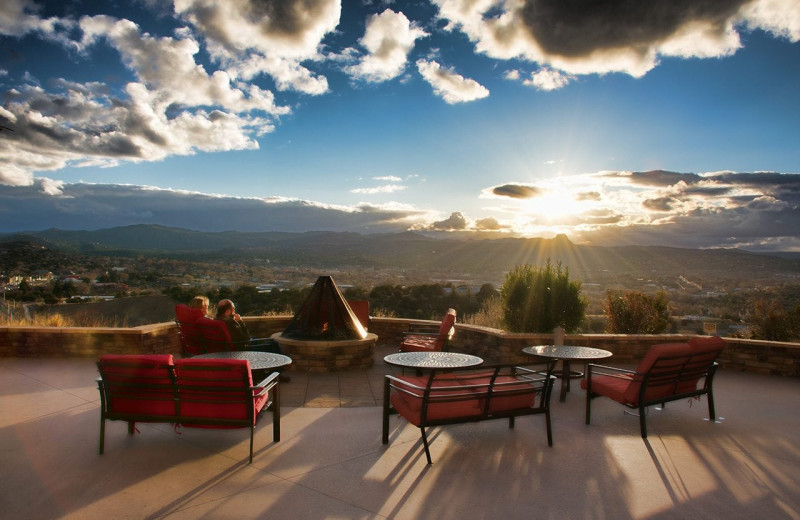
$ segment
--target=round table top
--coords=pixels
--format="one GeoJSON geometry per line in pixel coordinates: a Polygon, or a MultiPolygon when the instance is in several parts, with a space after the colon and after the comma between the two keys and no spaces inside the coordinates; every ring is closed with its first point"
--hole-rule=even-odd
{"type": "Polygon", "coordinates": [[[384,361],[389,364],[410,368],[426,368],[430,369],[466,367],[479,365],[483,363],[483,359],[479,357],[467,354],[459,353],[434,351],[436,352],[402,352],[388,355],[384,357],[384,361]]]}
{"type": "Polygon", "coordinates": [[[532,346],[523,348],[524,353],[538,356],[558,359],[575,360],[586,360],[607,358],[612,356],[612,352],[606,350],[589,347],[564,345],[566,346],[544,345],[532,346]]]}
{"type": "Polygon", "coordinates": [[[224,351],[195,356],[196,358],[211,359],[245,359],[249,361],[251,370],[261,370],[281,367],[292,363],[292,359],[288,356],[276,353],[257,351],[224,351]]]}

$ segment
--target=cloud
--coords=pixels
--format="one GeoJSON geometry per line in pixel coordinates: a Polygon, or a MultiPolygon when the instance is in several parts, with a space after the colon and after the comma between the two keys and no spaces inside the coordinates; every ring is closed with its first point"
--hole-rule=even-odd
{"type": "Polygon", "coordinates": [[[496,196],[513,198],[516,199],[527,199],[535,197],[541,194],[542,190],[535,186],[511,183],[497,186],[484,190],[496,196]]]}
{"type": "Polygon", "coordinates": [[[367,51],[366,55],[360,59],[358,63],[345,69],[347,73],[358,79],[374,83],[386,81],[395,78],[404,71],[408,54],[413,48],[416,40],[428,35],[425,31],[411,23],[403,13],[398,13],[386,8],[382,13],[371,15],[367,20],[365,33],[359,42],[367,51]]]}
{"type": "Polygon", "coordinates": [[[447,219],[433,222],[428,228],[432,230],[443,231],[454,231],[467,229],[468,225],[468,221],[464,215],[460,212],[453,212],[447,219]]]}
{"type": "Polygon", "coordinates": [[[213,58],[227,67],[229,72],[239,74],[248,80],[264,72],[275,78],[278,90],[296,90],[309,94],[317,95],[326,92],[328,88],[327,80],[313,73],[300,63],[305,60],[320,59],[318,52],[323,38],[337,27],[341,14],[341,0],[290,0],[284,1],[228,0],[221,2],[214,0],[174,0],[175,12],[191,24],[206,39],[207,49],[213,58]]]}
{"type": "Polygon", "coordinates": [[[351,193],[364,194],[368,194],[391,193],[404,190],[408,187],[402,185],[390,184],[376,187],[368,188],[358,188],[350,190],[351,193]]]}
{"type": "Polygon", "coordinates": [[[560,89],[568,85],[571,79],[571,76],[549,68],[544,68],[532,73],[530,78],[522,81],[524,85],[532,86],[539,90],[548,91],[560,89]]]}
{"type": "Polygon", "coordinates": [[[474,44],[477,51],[498,60],[519,58],[570,74],[583,74],[623,72],[635,77],[642,76],[658,65],[661,55],[688,58],[705,58],[729,56],[741,47],[739,27],[759,28],[794,41],[800,40],[800,7],[795,0],[723,0],[696,2],[691,0],[636,2],[625,0],[584,3],[577,9],[574,3],[560,0],[523,0],[504,2],[477,2],[473,0],[432,0],[439,8],[439,17],[447,23],[446,29],[463,31],[474,44]]]}
{"type": "Polygon", "coordinates": [[[453,104],[473,101],[484,98],[489,96],[489,90],[474,80],[466,78],[456,73],[451,69],[443,68],[438,62],[421,59],[416,62],[418,70],[425,80],[433,87],[434,93],[444,99],[446,103],[453,104]]]}
{"type": "Polygon", "coordinates": [[[276,197],[270,198],[245,198],[131,185],[107,184],[66,183],[37,178],[28,186],[0,186],[0,231],[37,230],[57,226],[63,229],[98,229],[119,226],[150,223],[198,230],[221,231],[232,229],[244,231],[274,231],[301,232],[319,230],[370,233],[404,231],[415,224],[424,223],[427,213],[411,207],[396,204],[384,205],[333,206],[315,202],[276,197]]]}
{"type": "Polygon", "coordinates": [[[677,201],[671,197],[659,197],[652,199],[647,199],[642,203],[645,208],[652,211],[667,212],[673,209],[677,201]]]}
{"type": "Polygon", "coordinates": [[[496,218],[492,217],[486,217],[475,221],[475,229],[482,231],[498,231],[504,229],[508,229],[508,226],[501,225],[496,218]]]}
{"type": "Polygon", "coordinates": [[[72,21],[53,17],[44,19],[37,15],[41,8],[32,0],[4,0],[0,15],[0,35],[20,37],[30,33],[38,33],[45,39],[62,43],[68,42],[67,38],[63,35],[63,31],[69,29],[74,25],[72,21]]]}
{"type": "Polygon", "coordinates": [[[209,74],[194,60],[200,46],[193,38],[154,37],[141,32],[135,23],[106,16],[82,17],[79,26],[84,32],[79,45],[84,52],[105,40],[121,54],[123,62],[138,80],[127,83],[122,93],[112,92],[107,85],[96,82],[79,83],[56,78],[49,92],[33,82],[8,90],[2,116],[13,122],[15,132],[4,133],[0,143],[0,182],[13,185],[31,184],[34,173],[92,164],[115,165],[122,161],[156,161],[172,155],[188,155],[201,151],[253,150],[259,146],[254,137],[274,130],[274,119],[289,112],[289,107],[277,106],[273,93],[253,85],[237,84],[224,70],[209,74]]]}

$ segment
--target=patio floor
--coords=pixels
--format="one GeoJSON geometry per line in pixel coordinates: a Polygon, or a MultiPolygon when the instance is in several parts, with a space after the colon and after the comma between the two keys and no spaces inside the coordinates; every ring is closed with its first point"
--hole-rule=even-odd
{"type": "Polygon", "coordinates": [[[584,425],[584,392],[574,383],[565,403],[552,400],[554,447],[547,447],[543,417],[521,417],[512,431],[503,420],[436,428],[429,433],[434,464],[427,466],[417,429],[398,418],[392,418],[390,444],[381,445],[381,376],[386,367],[380,361],[373,369],[336,374],[296,374],[283,386],[282,442],[272,444],[269,415],[263,417],[256,434],[254,464],[247,464],[249,433],[245,430],[175,430],[168,424],[138,424],[139,434],[127,436],[125,423],[108,422],[105,455],[98,455],[99,405],[94,362],[86,359],[0,359],[0,519],[120,518],[423,519],[521,518],[546,519],[800,519],[800,380],[719,371],[715,383],[717,410],[723,419],[717,425],[706,421],[707,402],[673,402],[663,411],[651,411],[648,422],[650,436],[646,442],[639,435],[638,418],[624,414],[622,407],[602,398],[595,401],[592,426],[584,425]]]}

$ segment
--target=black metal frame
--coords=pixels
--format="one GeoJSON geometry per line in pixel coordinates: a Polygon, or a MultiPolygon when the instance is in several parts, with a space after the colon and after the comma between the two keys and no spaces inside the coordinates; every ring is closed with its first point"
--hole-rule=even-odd
{"type": "MultiPolygon", "coordinates": [[[[100,398],[100,430],[99,453],[104,454],[105,420],[118,420],[128,422],[128,434],[135,434],[135,422],[157,422],[193,425],[250,428],[249,462],[252,464],[255,426],[258,418],[253,416],[254,408],[252,401],[270,391],[270,398],[259,414],[271,409],[273,424],[273,442],[280,442],[280,389],[277,372],[272,373],[255,386],[250,386],[247,374],[243,375],[242,387],[225,387],[213,384],[213,380],[205,379],[210,384],[202,385],[203,378],[191,379],[177,378],[174,365],[162,364],[163,376],[147,378],[142,376],[119,378],[107,378],[103,371],[103,366],[98,362],[99,377],[97,381],[100,398]],[[196,417],[181,415],[182,404],[190,402],[210,404],[221,403],[234,405],[242,403],[249,412],[248,417],[240,419],[196,417]],[[112,409],[115,397],[150,402],[173,402],[174,414],[155,414],[118,412],[112,409]],[[197,394],[206,394],[203,398],[197,394]]],[[[197,367],[183,366],[183,370],[226,370],[226,365],[202,365],[197,367]]],[[[104,362],[105,366],[131,366],[122,362],[104,362]]]]}
{"type": "Polygon", "coordinates": [[[641,381],[637,403],[619,402],[625,406],[638,411],[642,439],[647,437],[646,410],[649,406],[658,405],[664,406],[668,402],[707,395],[709,416],[712,423],[716,418],[713,391],[713,379],[719,365],[716,361],[720,351],[714,351],[661,357],[656,360],[648,372],[641,372],[596,364],[587,364],[586,381],[586,412],[585,423],[589,426],[591,417],[591,400],[604,395],[592,392],[592,376],[597,375],[627,379],[633,384],[641,381]],[[665,397],[646,399],[647,392],[655,388],[665,389],[670,394],[665,397]],[[694,382],[696,388],[702,378],[703,386],[692,391],[677,391],[682,383],[694,382]]]}
{"type": "Polygon", "coordinates": [[[382,418],[382,444],[388,444],[389,436],[389,416],[399,413],[392,407],[390,398],[392,391],[404,393],[416,399],[422,399],[419,428],[428,465],[432,464],[426,428],[445,425],[499,419],[509,419],[509,428],[514,428],[515,418],[519,416],[544,414],[545,418],[548,446],[552,446],[552,434],[550,410],[550,401],[555,377],[552,373],[557,361],[553,360],[544,363],[508,364],[431,370],[425,387],[412,384],[402,377],[386,375],[384,379],[383,411],[382,418]],[[470,400],[483,401],[482,412],[477,415],[431,420],[426,416],[429,404],[457,403],[470,400]],[[491,412],[491,403],[493,398],[507,397],[534,394],[534,406],[523,408],[491,412]],[[497,382],[499,376],[514,376],[515,382],[497,382]],[[478,384],[465,384],[459,381],[466,379],[486,379],[478,384]],[[433,386],[434,381],[454,381],[452,386],[433,386]],[[527,383],[529,388],[520,388],[520,383],[527,383]]]}

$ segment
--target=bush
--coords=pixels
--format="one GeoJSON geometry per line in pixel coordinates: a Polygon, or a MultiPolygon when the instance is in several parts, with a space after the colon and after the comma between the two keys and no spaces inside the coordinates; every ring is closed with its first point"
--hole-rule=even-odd
{"type": "Polygon", "coordinates": [[[653,296],[635,291],[617,291],[609,290],[605,293],[607,297],[606,306],[607,322],[606,331],[610,333],[623,334],[661,334],[667,329],[671,320],[671,313],[667,295],[662,291],[653,296]]]}
{"type": "Polygon", "coordinates": [[[796,306],[793,310],[789,310],[774,300],[759,299],[754,302],[750,318],[751,338],[773,341],[790,341],[800,336],[800,306],[796,306]]]}
{"type": "Polygon", "coordinates": [[[569,277],[569,270],[558,263],[555,269],[549,259],[544,267],[536,268],[529,264],[519,265],[507,274],[500,292],[503,303],[503,327],[512,332],[525,332],[548,333],[558,326],[564,328],[566,332],[574,332],[580,325],[584,318],[587,302],[580,296],[581,286],[580,282],[570,282],[569,277]]]}

